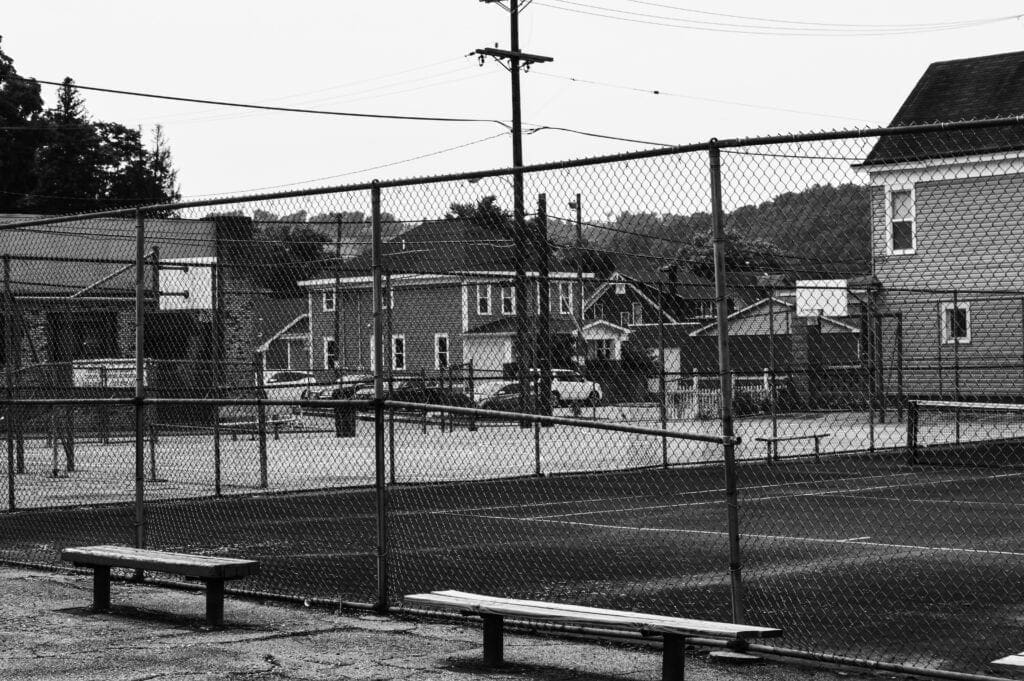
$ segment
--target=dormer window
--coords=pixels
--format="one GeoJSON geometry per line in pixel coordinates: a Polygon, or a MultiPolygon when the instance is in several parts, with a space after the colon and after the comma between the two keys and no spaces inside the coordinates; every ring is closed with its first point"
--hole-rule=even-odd
{"type": "Polygon", "coordinates": [[[892,190],[889,194],[888,216],[889,220],[887,239],[888,253],[894,255],[913,254],[916,250],[916,239],[914,193],[913,189],[904,189],[902,190],[892,190]]]}

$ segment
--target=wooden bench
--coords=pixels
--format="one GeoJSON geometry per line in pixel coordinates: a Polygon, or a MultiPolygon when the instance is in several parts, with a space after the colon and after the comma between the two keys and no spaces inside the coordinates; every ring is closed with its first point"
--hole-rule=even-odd
{"type": "Polygon", "coordinates": [[[404,600],[426,606],[454,610],[483,617],[483,654],[485,663],[496,666],[503,661],[503,623],[506,616],[580,625],[594,625],[617,630],[637,631],[645,636],[661,636],[663,643],[662,680],[666,681],[682,679],[684,674],[683,649],[685,638],[695,636],[717,638],[729,641],[743,641],[747,639],[782,635],[779,629],[689,619],[554,603],[491,597],[457,591],[437,591],[429,593],[406,595],[404,600]]]}
{"type": "Polygon", "coordinates": [[[110,568],[117,567],[147,570],[180,575],[201,580],[206,583],[206,621],[211,626],[220,626],[223,621],[224,580],[243,578],[260,572],[258,561],[231,558],[202,556],[112,545],[102,545],[63,549],[61,559],[70,562],[76,566],[93,568],[93,608],[100,613],[110,609],[110,568]]]}
{"type": "Polygon", "coordinates": [[[1018,653],[1003,657],[992,661],[992,664],[996,664],[1020,668],[1024,667],[1024,652],[1018,653]]]}
{"type": "Polygon", "coordinates": [[[820,459],[820,439],[831,436],[831,433],[814,433],[812,434],[779,437],[755,438],[756,441],[765,442],[767,447],[767,461],[770,463],[779,459],[778,450],[778,442],[787,441],[795,441],[807,439],[814,439],[814,455],[816,459],[820,459]]]}

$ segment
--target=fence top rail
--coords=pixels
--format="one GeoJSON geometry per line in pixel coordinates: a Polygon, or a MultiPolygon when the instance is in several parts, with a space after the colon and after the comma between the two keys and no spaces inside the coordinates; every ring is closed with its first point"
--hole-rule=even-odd
{"type": "Polygon", "coordinates": [[[705,142],[668,146],[652,149],[536,164],[531,165],[389,180],[381,180],[328,187],[246,195],[227,196],[196,201],[156,204],[88,213],[82,213],[0,224],[0,231],[12,230],[77,221],[113,217],[144,216],[147,212],[166,211],[328,194],[482,179],[492,177],[582,167],[716,149],[848,139],[969,130],[1024,124],[1024,114],[1016,116],[901,126],[849,129],[825,132],[723,139],[712,138],[705,142]]]}
{"type": "Polygon", "coordinates": [[[1014,403],[984,402],[970,402],[950,400],[910,400],[910,403],[918,407],[948,409],[985,410],[1007,412],[1024,412],[1024,404],[1014,403]]]}
{"type": "Polygon", "coordinates": [[[512,421],[527,421],[543,424],[566,425],[594,429],[630,433],[675,439],[692,440],[720,444],[738,444],[741,438],[716,435],[631,426],[588,419],[552,416],[447,405],[409,402],[383,399],[383,406],[406,409],[423,409],[460,415],[512,421]]]}

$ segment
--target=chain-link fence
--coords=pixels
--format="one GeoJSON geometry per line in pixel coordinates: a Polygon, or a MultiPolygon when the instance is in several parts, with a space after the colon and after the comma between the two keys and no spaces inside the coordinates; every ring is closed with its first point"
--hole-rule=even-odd
{"type": "Polygon", "coordinates": [[[62,547],[108,542],[257,558],[265,567],[242,591],[399,608],[404,594],[446,588],[781,627],[784,649],[939,671],[999,674],[991,660],[1016,651],[1024,554],[1018,498],[1024,482],[1024,241],[1022,124],[1015,119],[721,142],[533,167],[55,218],[4,216],[0,225],[7,513],[0,515],[0,559],[56,566],[62,547]]]}

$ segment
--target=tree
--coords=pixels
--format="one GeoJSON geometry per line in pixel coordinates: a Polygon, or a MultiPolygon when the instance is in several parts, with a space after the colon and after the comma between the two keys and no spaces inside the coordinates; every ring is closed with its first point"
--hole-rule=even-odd
{"type": "Polygon", "coordinates": [[[36,152],[34,164],[35,185],[28,196],[21,202],[22,207],[35,211],[51,213],[72,213],[97,209],[96,199],[103,194],[105,179],[100,170],[104,163],[100,131],[89,122],[87,112],[71,78],[65,78],[58,91],[57,105],[44,113],[45,133],[43,144],[36,152]]]}
{"type": "Polygon", "coordinates": [[[55,106],[44,111],[38,82],[18,76],[12,59],[0,50],[0,211],[25,210],[44,213],[82,212],[126,205],[169,203],[180,198],[168,143],[160,125],[154,129],[151,149],[145,148],[141,131],[115,122],[91,121],[83,99],[69,76],[58,88],[55,106]]]}
{"type": "Polygon", "coordinates": [[[482,198],[476,203],[452,203],[444,219],[450,221],[457,220],[476,226],[503,238],[511,239],[514,235],[514,227],[511,213],[499,206],[495,195],[489,195],[482,198]]]}
{"type": "Polygon", "coordinates": [[[12,60],[0,48],[0,212],[13,211],[19,200],[35,186],[34,165],[35,152],[41,142],[43,134],[42,120],[43,102],[39,84],[33,79],[23,79],[17,73],[12,60]]]}

